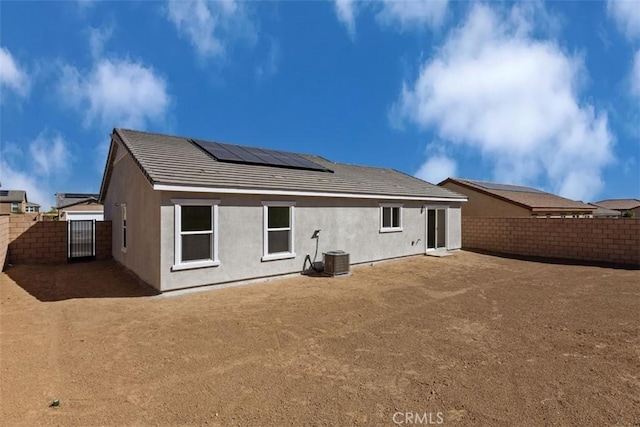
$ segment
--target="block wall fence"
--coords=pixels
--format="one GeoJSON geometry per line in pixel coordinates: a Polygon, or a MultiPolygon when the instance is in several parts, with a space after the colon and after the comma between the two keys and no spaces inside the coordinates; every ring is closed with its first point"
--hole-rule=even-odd
{"type": "MultiPolygon", "coordinates": [[[[7,263],[16,264],[34,264],[67,263],[67,221],[38,221],[38,214],[20,214],[8,216],[8,240],[7,263]]],[[[111,221],[97,221],[95,234],[96,242],[96,259],[106,259],[111,257],[111,221]]],[[[4,220],[0,217],[0,232],[1,234],[4,220]]],[[[2,244],[2,237],[0,233],[0,245],[2,244]]],[[[2,254],[2,246],[0,246],[0,256],[2,254]]]]}
{"type": "Polygon", "coordinates": [[[472,249],[510,255],[540,257],[622,265],[640,268],[640,219],[630,218],[603,219],[597,218],[486,218],[462,217],[462,249],[472,249]]]}
{"type": "Polygon", "coordinates": [[[2,270],[5,264],[8,249],[9,239],[9,223],[10,219],[9,215],[0,215],[0,271],[2,270]]]}

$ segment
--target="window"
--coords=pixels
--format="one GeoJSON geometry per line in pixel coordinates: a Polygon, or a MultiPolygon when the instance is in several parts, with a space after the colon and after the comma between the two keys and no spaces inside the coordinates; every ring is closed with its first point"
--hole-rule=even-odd
{"type": "Polygon", "coordinates": [[[121,204],[122,229],[122,241],[121,250],[124,252],[128,251],[127,250],[127,213],[126,204],[121,204]]]}
{"type": "Polygon", "coordinates": [[[179,270],[192,268],[211,267],[219,265],[218,252],[217,220],[219,200],[203,199],[174,199],[175,236],[174,264],[171,270],[179,270]]]}
{"type": "Polygon", "coordinates": [[[17,202],[12,202],[11,207],[11,212],[16,213],[19,211],[19,203],[17,202]]]}
{"type": "Polygon", "coordinates": [[[36,210],[35,206],[27,206],[25,209],[27,213],[35,213],[36,211],[36,210]]]}
{"type": "Polygon", "coordinates": [[[381,214],[380,212],[381,220],[380,218],[381,223],[380,232],[389,232],[402,231],[402,205],[394,204],[381,204],[381,214]]]}
{"type": "Polygon", "coordinates": [[[294,202],[263,202],[264,218],[263,254],[262,261],[267,261],[291,258],[295,257],[294,244],[294,202]]]}

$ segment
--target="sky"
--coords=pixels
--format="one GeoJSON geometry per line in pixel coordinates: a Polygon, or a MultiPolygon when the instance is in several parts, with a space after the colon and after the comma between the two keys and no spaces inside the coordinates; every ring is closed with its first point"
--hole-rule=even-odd
{"type": "Polygon", "coordinates": [[[393,168],[433,183],[452,177],[528,185],[577,200],[594,201],[609,198],[640,198],[640,0],[559,2],[393,1],[254,1],[98,2],[86,1],[0,1],[0,182],[3,189],[26,189],[29,201],[41,204],[44,211],[54,204],[54,192],[99,192],[112,129],[120,127],[319,155],[338,162],[393,168]]]}

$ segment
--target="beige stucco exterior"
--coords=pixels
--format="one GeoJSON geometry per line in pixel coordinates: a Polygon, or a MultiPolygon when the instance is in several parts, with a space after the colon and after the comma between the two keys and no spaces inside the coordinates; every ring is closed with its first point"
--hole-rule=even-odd
{"type": "Polygon", "coordinates": [[[63,208],[58,209],[58,217],[60,221],[67,221],[67,212],[86,212],[99,213],[104,211],[103,205],[93,201],[87,201],[63,208]]]}
{"type": "Polygon", "coordinates": [[[462,214],[466,217],[527,217],[536,216],[542,218],[552,218],[571,217],[575,214],[582,218],[592,218],[591,214],[583,212],[574,212],[566,209],[562,210],[546,209],[533,210],[513,202],[503,200],[498,197],[490,195],[456,183],[448,181],[440,184],[443,187],[455,191],[468,197],[468,201],[462,205],[462,214]]]}
{"type": "MultiPolygon", "coordinates": [[[[322,261],[323,252],[340,249],[349,252],[351,264],[363,263],[426,253],[426,202],[345,198],[309,197],[287,197],[155,191],[128,154],[115,162],[106,195],[104,208],[105,220],[113,221],[113,257],[159,291],[167,291],[212,284],[218,284],[302,272],[307,253],[313,258],[316,248],[316,240],[310,238],[315,230],[320,230],[317,261],[322,261]],[[175,203],[177,199],[218,199],[218,266],[181,270],[175,270],[175,203]],[[263,262],[264,224],[264,202],[284,201],[293,203],[294,227],[293,234],[295,257],[263,262]],[[402,231],[380,232],[380,204],[385,202],[402,204],[402,231]],[[122,250],[122,203],[127,205],[127,252],[122,250]]],[[[447,209],[447,249],[452,250],[461,248],[461,215],[459,202],[445,203],[439,202],[435,204],[447,209]]]]}
{"type": "Polygon", "coordinates": [[[462,205],[462,215],[476,217],[531,217],[531,210],[513,203],[501,200],[497,198],[452,182],[446,182],[440,185],[446,188],[464,195],[468,197],[468,201],[462,205]]]}
{"type": "Polygon", "coordinates": [[[4,202],[0,203],[0,214],[21,213],[25,213],[26,211],[26,196],[21,202],[17,202],[18,204],[18,212],[13,212],[11,208],[14,202],[4,202]]]}

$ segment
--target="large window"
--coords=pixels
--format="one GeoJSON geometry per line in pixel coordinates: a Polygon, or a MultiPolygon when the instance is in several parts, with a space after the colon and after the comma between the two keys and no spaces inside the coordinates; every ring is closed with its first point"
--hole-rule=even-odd
{"type": "Polygon", "coordinates": [[[217,224],[217,216],[219,200],[188,200],[173,200],[175,207],[175,260],[172,270],[217,266],[219,262],[217,251],[218,247],[217,224]]]}
{"type": "Polygon", "coordinates": [[[294,202],[263,202],[264,208],[264,236],[263,261],[267,261],[279,259],[291,258],[295,257],[294,244],[294,202]]]}
{"type": "Polygon", "coordinates": [[[15,202],[12,202],[11,207],[11,211],[12,213],[16,213],[19,212],[19,203],[15,202]]]}
{"type": "Polygon", "coordinates": [[[382,232],[391,232],[402,231],[402,205],[398,204],[380,204],[380,221],[381,225],[380,230],[382,232]]]}

